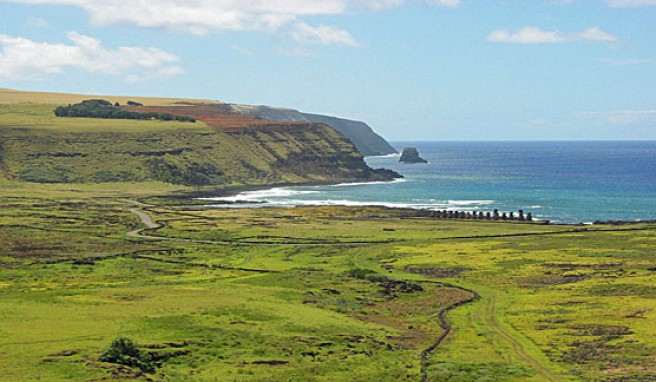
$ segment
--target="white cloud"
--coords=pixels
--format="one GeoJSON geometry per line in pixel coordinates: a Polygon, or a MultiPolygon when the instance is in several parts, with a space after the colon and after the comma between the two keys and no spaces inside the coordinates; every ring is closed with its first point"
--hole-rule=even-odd
{"type": "Polygon", "coordinates": [[[496,43],[525,44],[539,44],[560,43],[572,41],[614,42],[619,39],[615,36],[597,27],[590,28],[578,33],[567,34],[556,31],[544,31],[536,27],[525,27],[513,33],[503,29],[491,32],[487,37],[488,41],[496,43]]]}
{"type": "Polygon", "coordinates": [[[589,112],[583,113],[583,116],[592,120],[598,123],[617,125],[621,125],[650,124],[656,126],[656,110],[652,109],[648,109],[646,110],[622,110],[616,111],[594,112],[589,112]]]}
{"type": "Polygon", "coordinates": [[[34,41],[24,38],[5,35],[0,35],[0,79],[12,80],[39,79],[51,74],[60,73],[68,69],[79,69],[89,72],[121,76],[129,82],[183,73],[183,69],[177,65],[179,58],[172,54],[156,48],[146,47],[120,47],[116,49],[105,48],[99,40],[74,32],[70,32],[66,35],[72,44],[54,44],[34,41]]]}
{"type": "Polygon", "coordinates": [[[26,23],[29,27],[40,28],[49,28],[50,24],[45,20],[40,18],[33,17],[29,17],[26,19],[26,23]]]}
{"type": "MultiPolygon", "coordinates": [[[[83,9],[88,13],[92,24],[98,26],[125,24],[148,28],[160,28],[179,32],[202,35],[218,31],[254,31],[275,32],[290,36],[305,43],[356,45],[352,36],[346,31],[329,25],[311,26],[302,18],[310,16],[340,15],[353,10],[378,10],[401,6],[409,0],[133,0],[129,1],[121,0],[4,0],[19,3],[63,5],[75,6],[83,9]],[[296,38],[303,34],[308,38],[296,38]]],[[[455,7],[460,5],[460,0],[412,0],[438,6],[455,7]]]]}
{"type": "Polygon", "coordinates": [[[609,64],[613,66],[622,66],[639,65],[648,64],[654,61],[647,59],[628,58],[624,59],[609,59],[603,58],[605,59],[599,59],[598,61],[609,64]]]}
{"type": "Polygon", "coordinates": [[[556,43],[564,41],[563,37],[557,32],[546,32],[534,27],[525,27],[514,33],[512,33],[506,30],[498,30],[491,33],[488,37],[488,41],[499,43],[526,44],[533,44],[556,43]]]}
{"type": "Polygon", "coordinates": [[[573,35],[572,38],[575,39],[586,41],[611,42],[615,42],[619,39],[615,36],[596,27],[593,28],[590,28],[580,33],[573,35]]]}
{"type": "Polygon", "coordinates": [[[380,10],[394,7],[402,5],[405,3],[405,0],[353,0],[352,3],[354,8],[358,8],[366,10],[380,10]]]}
{"type": "Polygon", "coordinates": [[[440,6],[451,7],[457,7],[461,4],[461,0],[425,0],[428,4],[440,6]]]}
{"type": "Polygon", "coordinates": [[[611,7],[619,8],[628,7],[652,6],[656,5],[656,0],[607,0],[606,3],[611,7]]]}
{"type": "Polygon", "coordinates": [[[293,27],[289,33],[292,38],[293,39],[298,42],[310,44],[320,44],[322,45],[337,44],[353,46],[358,46],[355,40],[348,32],[331,26],[323,25],[316,27],[311,26],[302,22],[298,22],[293,27]]]}

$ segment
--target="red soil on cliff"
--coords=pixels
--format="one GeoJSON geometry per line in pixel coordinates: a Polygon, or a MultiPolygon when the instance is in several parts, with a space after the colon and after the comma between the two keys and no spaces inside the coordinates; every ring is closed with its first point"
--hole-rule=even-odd
{"type": "Polygon", "coordinates": [[[188,116],[203,122],[212,127],[220,129],[236,129],[259,126],[274,126],[283,125],[288,126],[292,125],[307,126],[307,123],[300,122],[277,122],[264,119],[251,115],[232,112],[229,105],[213,104],[186,104],[179,106],[121,106],[126,110],[140,112],[148,112],[167,113],[180,116],[188,116]]]}

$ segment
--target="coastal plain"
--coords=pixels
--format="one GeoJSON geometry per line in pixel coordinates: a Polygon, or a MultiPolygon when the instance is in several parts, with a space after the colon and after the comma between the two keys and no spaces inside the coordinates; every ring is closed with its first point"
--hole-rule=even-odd
{"type": "Polygon", "coordinates": [[[22,182],[0,182],[0,302],[0,378],[10,381],[99,381],[103,380],[200,381],[335,381],[342,380],[421,381],[650,381],[656,373],[655,339],[656,224],[574,226],[503,222],[442,220],[413,216],[412,211],[372,207],[317,207],[230,209],[206,209],[167,197],[185,190],[158,183],[144,184],[40,185],[37,189],[22,182]],[[118,336],[130,337],[159,361],[155,373],[146,373],[123,366],[98,361],[103,350],[118,336]],[[450,332],[437,346],[433,346],[446,329],[450,332]],[[144,215],[153,221],[150,228],[143,222],[144,215]],[[446,318],[447,328],[441,326],[440,315],[446,318]]]}
{"type": "Polygon", "coordinates": [[[559,225],[511,221],[482,221],[432,218],[411,209],[368,207],[211,208],[195,197],[221,194],[238,189],[276,185],[382,180],[391,174],[370,169],[347,137],[316,122],[274,122],[225,111],[222,103],[114,97],[111,102],[141,101],[153,107],[197,108],[182,112],[201,117],[197,123],[57,118],[51,112],[55,105],[80,101],[80,96],[0,90],[0,381],[35,381],[512,381],[656,381],[656,223],[559,225]],[[119,337],[134,340],[153,368],[140,368],[103,360],[103,352],[119,337]]]}

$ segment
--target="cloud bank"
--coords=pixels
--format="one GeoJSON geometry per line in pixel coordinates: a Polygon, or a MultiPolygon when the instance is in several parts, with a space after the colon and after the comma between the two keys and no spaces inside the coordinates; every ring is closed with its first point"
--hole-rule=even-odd
{"type": "Polygon", "coordinates": [[[177,65],[179,58],[172,54],[157,48],[147,47],[120,47],[116,49],[105,48],[99,40],[74,32],[69,32],[67,36],[71,44],[55,44],[34,41],[24,38],[0,34],[0,79],[13,80],[31,80],[40,79],[50,74],[62,73],[67,69],[76,69],[88,72],[122,76],[125,81],[132,82],[158,77],[182,73],[183,69],[177,65]]]}
{"type": "MultiPolygon", "coordinates": [[[[277,32],[287,36],[300,43],[309,44],[338,44],[352,46],[357,45],[354,38],[348,31],[329,25],[313,26],[304,21],[303,17],[314,16],[337,15],[359,10],[380,10],[400,6],[406,3],[406,0],[134,0],[130,1],[118,0],[6,0],[16,3],[62,5],[76,6],[85,10],[89,15],[91,23],[96,26],[121,25],[130,25],[146,28],[159,28],[179,32],[200,35],[221,31],[252,31],[277,32]]],[[[456,7],[460,5],[460,0],[419,0],[424,3],[435,6],[456,7]]]]}
{"type": "Polygon", "coordinates": [[[648,6],[652,6],[656,5],[656,0],[607,0],[606,3],[611,7],[617,8],[632,7],[648,6]]]}
{"type": "Polygon", "coordinates": [[[496,43],[525,44],[541,44],[560,43],[574,41],[611,42],[619,41],[617,37],[597,27],[587,29],[578,33],[567,34],[556,31],[544,31],[536,27],[526,27],[514,32],[503,29],[495,31],[488,35],[488,41],[496,43]]]}

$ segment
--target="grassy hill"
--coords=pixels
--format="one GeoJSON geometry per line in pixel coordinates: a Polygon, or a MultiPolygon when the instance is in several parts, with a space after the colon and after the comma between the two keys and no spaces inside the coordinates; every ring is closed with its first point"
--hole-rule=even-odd
{"type": "Polygon", "coordinates": [[[92,96],[66,94],[23,92],[0,89],[0,176],[10,180],[44,183],[131,182],[160,181],[173,184],[223,186],[248,185],[320,183],[386,179],[365,165],[361,155],[345,137],[326,125],[311,123],[275,122],[233,112],[221,102],[211,101],[156,98],[92,96]],[[54,117],[53,110],[56,106],[79,102],[90,98],[105,99],[130,111],[164,113],[194,117],[197,123],[151,120],[133,120],[54,117]],[[131,100],[144,106],[124,106],[131,100]]]}

